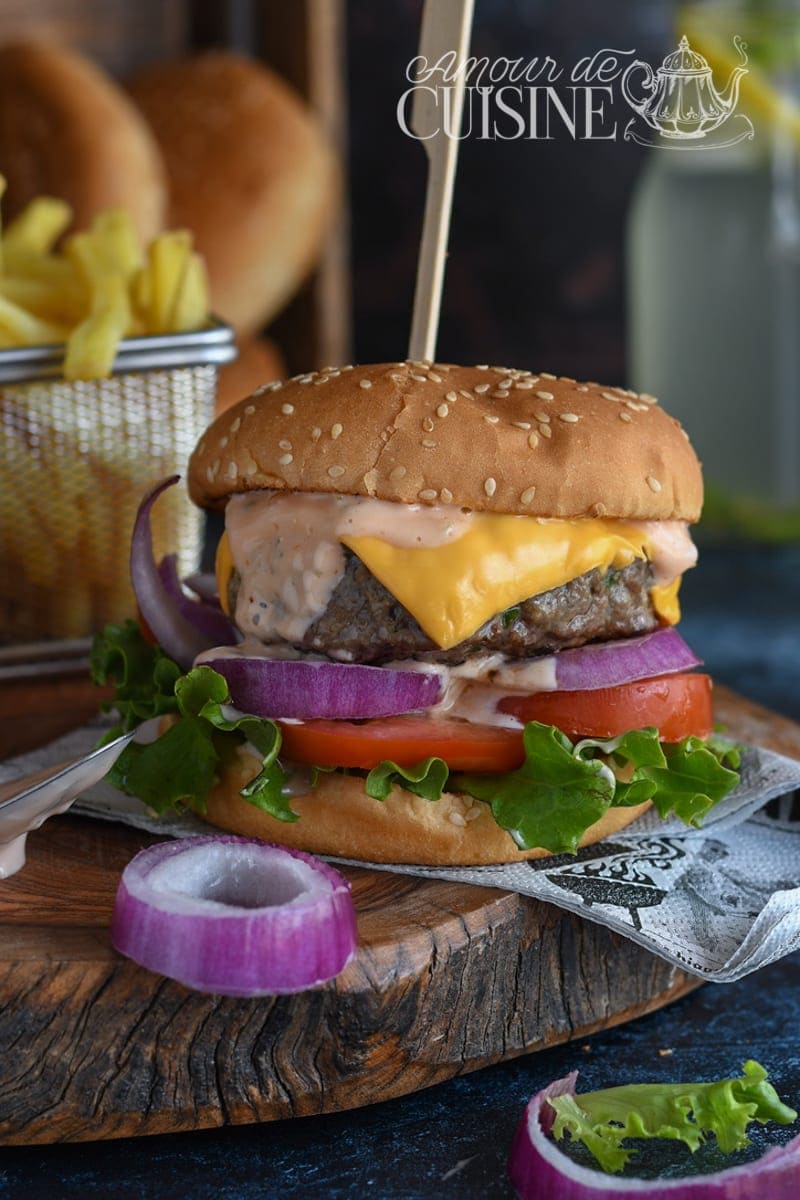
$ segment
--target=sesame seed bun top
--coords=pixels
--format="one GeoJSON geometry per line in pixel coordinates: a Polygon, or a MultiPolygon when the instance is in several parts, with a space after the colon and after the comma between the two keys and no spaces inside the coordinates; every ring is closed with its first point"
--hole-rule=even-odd
{"type": "Polygon", "coordinates": [[[231,494],[263,488],[369,496],[402,503],[451,504],[481,511],[558,518],[594,517],[698,520],[702,503],[701,467],[681,426],[648,396],[616,388],[508,368],[408,362],[325,369],[263,386],[219,417],[205,434],[189,460],[189,494],[200,506],[222,508],[231,494]]]}

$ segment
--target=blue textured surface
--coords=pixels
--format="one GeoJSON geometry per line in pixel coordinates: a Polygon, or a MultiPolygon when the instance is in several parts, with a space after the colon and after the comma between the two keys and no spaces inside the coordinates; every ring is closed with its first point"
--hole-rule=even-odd
{"type": "MultiPolygon", "coordinates": [[[[800,955],[793,956],[729,986],[710,985],[658,1013],[615,1030],[464,1077],[398,1101],[340,1115],[192,1134],[81,1145],[0,1150],[0,1200],[106,1200],[273,1200],[384,1198],[398,1200],[440,1197],[444,1200],[496,1200],[513,1195],[504,1175],[509,1143],[528,1097],[547,1082],[577,1067],[583,1090],[629,1081],[713,1078],[736,1072],[745,1057],[755,1057],[767,1066],[783,1098],[800,1108],[800,955]]],[[[713,547],[703,550],[703,569],[686,578],[682,630],[714,675],[749,696],[800,719],[800,549],[728,549],[713,547]]]]}

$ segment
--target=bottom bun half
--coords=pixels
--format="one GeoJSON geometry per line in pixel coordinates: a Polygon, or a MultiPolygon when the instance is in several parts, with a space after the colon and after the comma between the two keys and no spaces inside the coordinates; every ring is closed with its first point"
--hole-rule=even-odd
{"type": "MultiPolygon", "coordinates": [[[[384,802],[376,800],[365,794],[363,777],[322,773],[312,793],[292,797],[291,804],[301,819],[283,823],[251,804],[238,793],[260,771],[261,761],[243,749],[209,794],[205,820],[227,831],[313,852],[368,862],[446,866],[484,865],[548,857],[551,852],[537,847],[523,852],[517,848],[510,835],[496,824],[487,805],[463,794],[445,792],[439,801],[429,801],[397,787],[384,802]]],[[[586,846],[619,832],[650,807],[648,802],[634,807],[613,807],[584,833],[580,846],[586,846]]]]}

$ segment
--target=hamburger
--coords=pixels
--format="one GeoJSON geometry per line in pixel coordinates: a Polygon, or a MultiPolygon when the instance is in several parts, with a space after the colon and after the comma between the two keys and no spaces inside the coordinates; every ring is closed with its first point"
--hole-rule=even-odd
{"type": "MultiPolygon", "coordinates": [[[[206,639],[173,655],[190,670],[190,685],[174,684],[185,727],[162,762],[204,763],[203,785],[173,784],[173,800],[194,803],[211,823],[232,832],[351,859],[391,863],[483,865],[569,852],[616,833],[650,807],[693,824],[737,783],[735,749],[712,734],[711,679],[694,670],[699,661],[676,631],[680,577],[697,559],[688,528],[701,514],[701,468],[683,429],[648,395],[521,369],[409,362],[325,369],[266,384],[218,417],[193,452],[188,469],[188,491],[197,504],[226,513],[216,570],[219,601],[232,624],[227,646],[206,639]],[[205,743],[179,739],[196,736],[201,717],[214,726],[205,743]]],[[[138,767],[123,766],[116,782],[148,800],[164,788],[157,746],[137,749],[138,767]]],[[[177,595],[174,581],[159,593],[161,603],[177,595]]]]}

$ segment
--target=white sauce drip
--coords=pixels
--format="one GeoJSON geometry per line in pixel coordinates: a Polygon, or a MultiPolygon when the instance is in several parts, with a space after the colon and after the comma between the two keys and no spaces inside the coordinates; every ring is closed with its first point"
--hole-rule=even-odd
{"type": "Polygon", "coordinates": [[[365,497],[256,491],[232,496],[226,508],[226,524],[232,556],[241,577],[234,619],[243,633],[267,640],[273,637],[297,642],[324,611],[345,570],[345,560],[340,538],[350,536],[373,536],[400,547],[440,546],[463,536],[472,522],[472,515],[452,506],[402,505],[365,497]]]}

